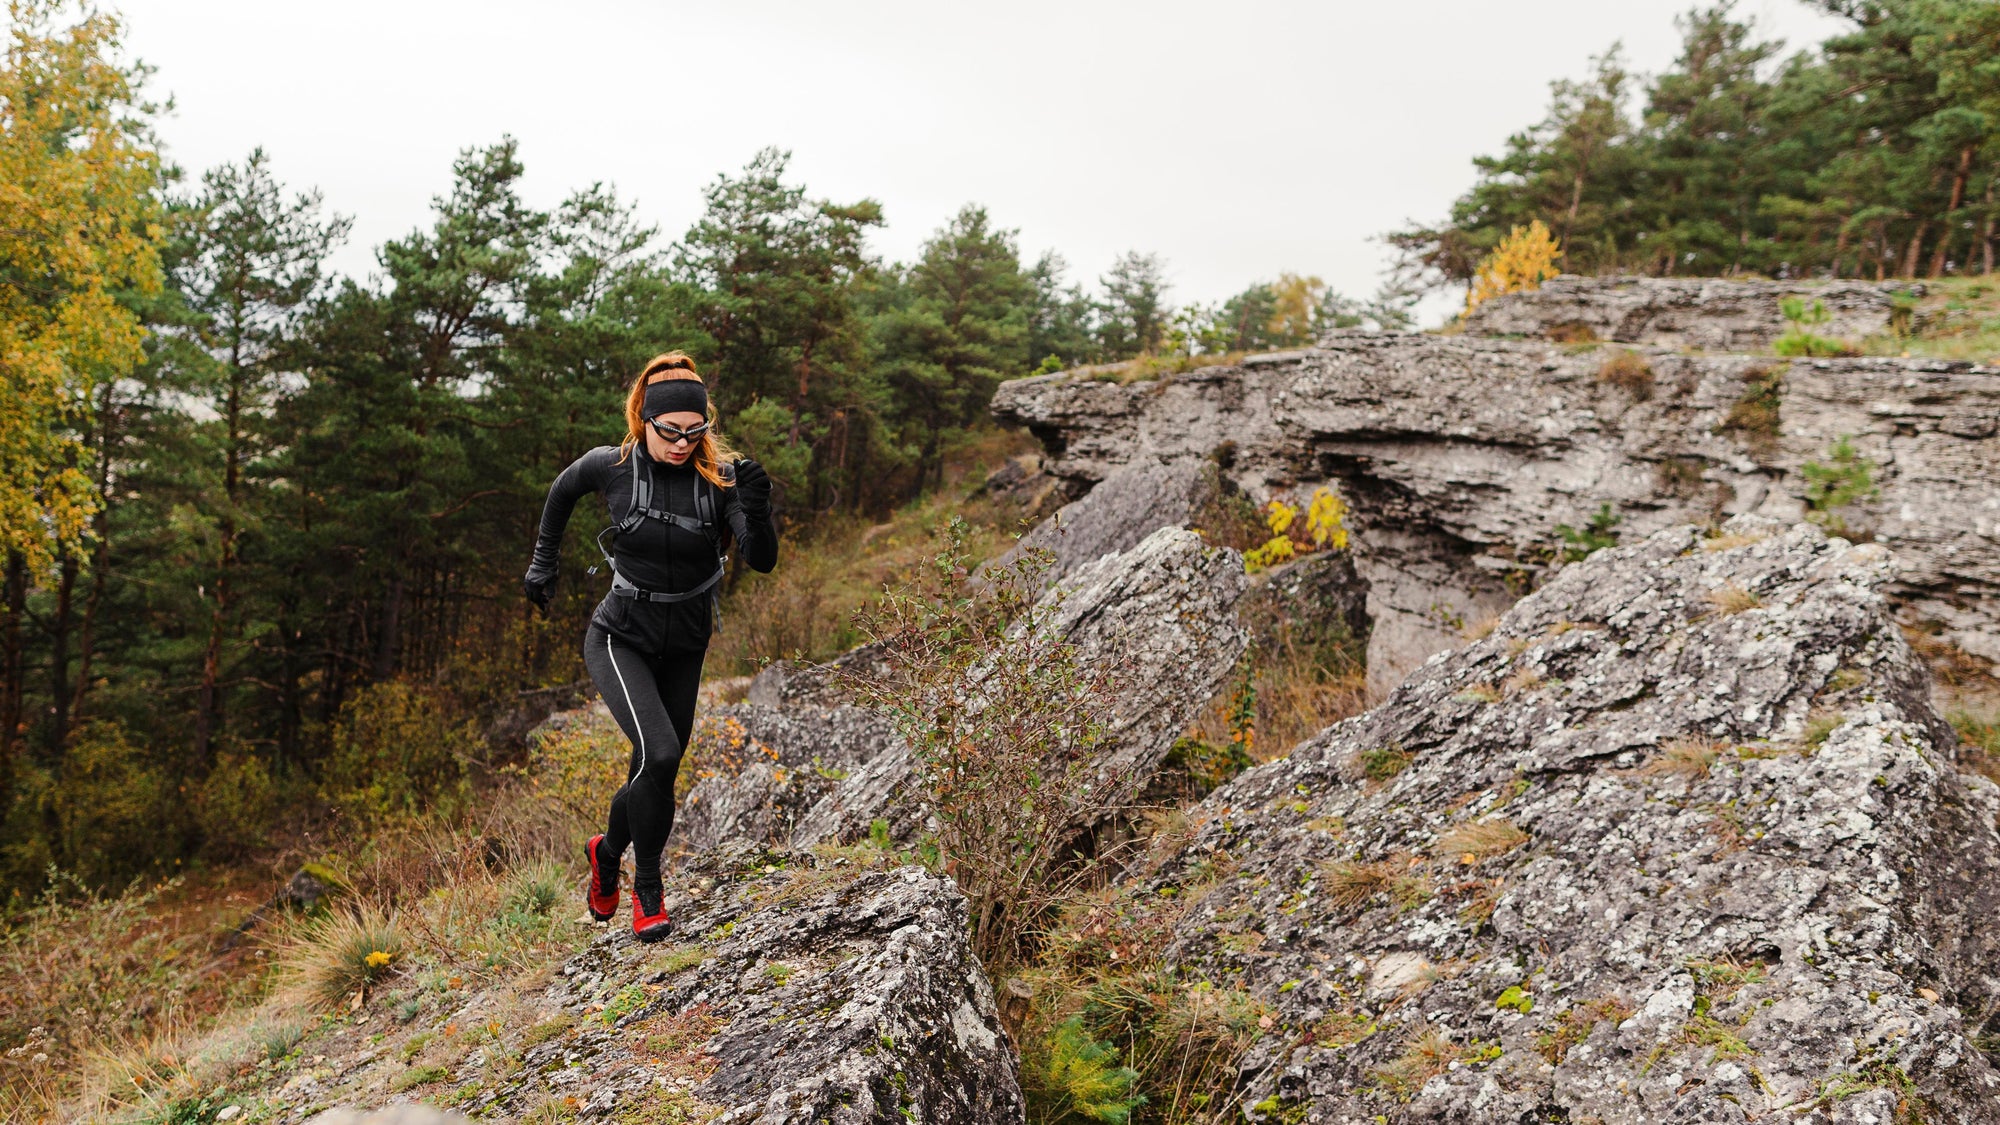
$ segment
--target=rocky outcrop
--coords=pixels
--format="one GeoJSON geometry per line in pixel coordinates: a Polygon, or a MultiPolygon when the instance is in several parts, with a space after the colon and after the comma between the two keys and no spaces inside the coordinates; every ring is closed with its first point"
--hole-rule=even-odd
{"type": "Polygon", "coordinates": [[[1213,469],[1204,474],[1204,463],[1182,459],[1167,462],[1139,461],[1112,470],[1083,497],[1069,503],[1021,537],[1011,549],[987,564],[987,568],[1012,566],[1030,550],[1046,550],[1053,558],[1044,580],[1052,584],[1085,563],[1131,549],[1161,527],[1187,527],[1204,501],[1204,492],[1217,486],[1213,469]]]}
{"type": "Polygon", "coordinates": [[[318,1055],[268,1098],[243,1096],[255,1120],[309,1118],[315,1105],[330,1109],[316,1121],[423,1125],[450,1120],[404,1102],[419,1095],[476,1119],[787,1125],[796,1122],[884,1125],[912,1120],[969,1125],[1021,1122],[1023,1113],[1015,1058],[997,1016],[990,986],[968,943],[967,904],[951,881],[869,849],[823,858],[738,845],[677,865],[667,889],[677,937],[658,946],[638,943],[622,923],[602,929],[581,951],[526,985],[459,991],[460,980],[436,984],[439,1006],[419,1025],[382,1013],[353,1028],[345,1020],[313,1041],[318,1055]]]}
{"type": "Polygon", "coordinates": [[[1899,319],[1913,316],[1915,299],[1924,293],[1924,285],[1913,283],[1735,281],[1709,278],[1663,279],[1563,275],[1527,292],[1509,294],[1483,302],[1465,318],[1464,332],[1478,336],[1530,336],[1569,342],[1603,341],[1722,352],[1763,352],[1789,328],[1780,304],[1787,296],[1820,303],[1830,319],[1811,328],[1814,334],[1853,342],[1892,331],[1899,319]]]}
{"type": "Polygon", "coordinates": [[[874,711],[850,705],[825,706],[801,702],[727,704],[713,708],[699,718],[699,769],[703,772],[677,812],[673,844],[678,851],[701,852],[738,839],[779,845],[789,840],[798,821],[853,771],[899,742],[891,722],[874,711]]]}
{"type": "Polygon", "coordinates": [[[654,1084],[640,1057],[625,1044],[675,1033],[692,1069],[686,1089],[692,1100],[721,1109],[715,1125],[776,1125],[793,1122],[873,1123],[906,1120],[977,1125],[1023,1119],[1016,1063],[997,1016],[990,987],[968,945],[965,901],[951,881],[915,867],[857,873],[852,866],[797,867],[811,859],[750,849],[685,870],[669,902],[686,939],[670,947],[646,947],[615,929],[565,965],[551,994],[570,1010],[604,1006],[595,1028],[559,1049],[591,1058],[595,1092],[583,1108],[623,1106],[634,1092],[642,1103],[654,1084]]]}
{"type": "Polygon", "coordinates": [[[1384,703],[1223,786],[1193,811],[1194,837],[1124,889],[1120,925],[1140,934],[1164,918],[1179,979],[1226,982],[1268,1005],[1267,1032],[1243,1060],[1236,1097],[1249,1120],[1263,1122],[2000,1121],[2000,929],[2000,787],[1955,767],[1955,739],[1930,706],[1928,681],[1877,592],[1899,574],[1888,551],[1745,517],[1711,539],[1692,526],[1670,527],[1566,569],[1506,614],[1488,638],[1428,662],[1384,703]]]}
{"type": "MultiPolygon", "coordinates": [[[[1119,691],[1097,766],[1116,786],[1103,797],[1107,813],[1148,781],[1181,731],[1218,688],[1246,646],[1248,636],[1233,612],[1246,584],[1241,557],[1232,550],[1208,547],[1197,534],[1176,527],[1157,530],[1129,551],[1105,556],[1079,567],[1043,597],[1056,606],[1050,627],[1079,649],[1082,661],[1114,670],[1119,691]]],[[[919,809],[906,793],[917,766],[907,746],[899,743],[848,773],[835,789],[801,819],[792,841],[798,847],[867,835],[874,819],[886,819],[895,838],[905,839],[917,834],[919,809]]]]}
{"type": "Polygon", "coordinates": [[[1906,619],[1989,661],[2000,661],[2000,372],[1964,363],[1905,359],[1788,360],[1459,337],[1342,333],[1312,349],[1272,354],[1129,386],[1055,374],[1002,383],[993,407],[998,418],[1031,427],[1049,446],[1051,470],[1086,485],[1131,464],[1205,459],[1229,442],[1233,480],[1258,501],[1330,481],[1347,497],[1356,569],[1368,586],[1370,685],[1384,693],[1427,656],[1455,645],[1555,571],[1565,554],[1605,504],[1627,541],[1668,525],[1752,513],[1793,520],[1806,511],[1810,466],[1829,467],[1843,437],[1869,470],[1873,492],[1831,516],[1891,547],[1900,568],[1886,589],[1906,619]]]}

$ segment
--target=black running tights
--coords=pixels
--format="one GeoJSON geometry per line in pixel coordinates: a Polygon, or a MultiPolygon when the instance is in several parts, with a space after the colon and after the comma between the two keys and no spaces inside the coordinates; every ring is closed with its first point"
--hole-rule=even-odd
{"type": "Polygon", "coordinates": [[[691,731],[705,651],[657,656],[645,655],[593,624],[587,631],[584,652],[586,668],[608,708],[633,745],[627,779],[612,800],[602,855],[614,863],[632,845],[637,884],[658,886],[661,858],[673,825],[675,781],[691,731]]]}

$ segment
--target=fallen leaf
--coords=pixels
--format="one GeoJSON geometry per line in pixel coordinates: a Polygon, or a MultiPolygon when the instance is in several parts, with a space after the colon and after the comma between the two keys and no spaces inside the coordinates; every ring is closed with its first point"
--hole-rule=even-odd
{"type": "Polygon", "coordinates": [[[1939,1001],[1939,993],[1934,990],[1927,988],[1921,988],[1917,990],[1919,996],[1928,1001],[1934,1003],[1939,1001]]]}

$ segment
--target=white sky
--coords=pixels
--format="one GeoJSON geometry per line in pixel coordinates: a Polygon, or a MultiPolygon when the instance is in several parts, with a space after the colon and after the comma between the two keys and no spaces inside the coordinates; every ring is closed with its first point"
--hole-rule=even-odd
{"type": "MultiPolygon", "coordinates": [[[[129,52],[158,67],[152,93],[172,95],[176,112],[161,124],[169,155],[192,174],[262,145],[289,186],[322,188],[330,207],[357,220],[336,266],[355,275],[372,270],[374,246],[424,223],[458,150],[511,134],[520,139],[529,201],[545,207],[594,180],[612,183],[672,240],[700,213],[700,187],[769,144],[793,151],[792,177],[824,199],[880,199],[889,222],[874,244],[885,257],[904,260],[964,202],[982,202],[999,225],[1019,228],[1024,258],[1057,248],[1080,280],[1094,279],[1124,249],[1156,250],[1167,259],[1175,300],[1217,300],[1282,270],[1319,274],[1350,295],[1369,294],[1389,256],[1374,237],[1411,219],[1437,219],[1472,180],[1470,161],[1542,116],[1551,79],[1585,75],[1588,57],[1621,39],[1633,68],[1652,72],[1672,61],[1678,42],[1671,20],[1695,0],[1437,0],[1306,2],[782,2],[691,3],[368,0],[309,4],[251,0],[123,0],[129,52]]],[[[1840,25],[1794,0],[1740,0],[1737,10],[1796,50],[1840,25]]]]}

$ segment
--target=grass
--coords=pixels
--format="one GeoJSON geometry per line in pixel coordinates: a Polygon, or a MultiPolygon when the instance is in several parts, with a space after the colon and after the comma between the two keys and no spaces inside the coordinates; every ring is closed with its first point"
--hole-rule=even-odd
{"type": "Polygon", "coordinates": [[[898,509],[879,524],[859,516],[816,516],[802,527],[788,528],[780,548],[781,564],[769,576],[746,571],[731,579],[722,607],[723,629],[712,641],[704,671],[710,678],[751,674],[776,656],[825,661],[862,640],[852,623],[853,613],[881,592],[883,584],[899,572],[936,552],[928,531],[950,514],[962,515],[973,530],[966,543],[974,565],[1008,547],[1020,515],[1012,506],[975,494],[989,469],[1036,446],[1026,432],[995,430],[979,435],[950,459],[944,486],[898,509]]]}
{"type": "Polygon", "coordinates": [[[1698,779],[1705,777],[1726,748],[1724,744],[1711,739],[1691,736],[1668,740],[1662,745],[1659,755],[1646,763],[1640,772],[1649,776],[1662,776],[1698,779]]]}
{"type": "Polygon", "coordinates": [[[1372,782],[1386,782],[1404,771],[1414,761],[1414,754],[1397,746],[1370,749],[1359,753],[1356,760],[1364,777],[1372,782]]]}
{"type": "Polygon", "coordinates": [[[1475,863],[1502,855],[1519,847],[1529,840],[1528,834],[1508,820],[1498,819],[1461,824],[1441,835],[1431,851],[1440,858],[1455,858],[1462,863],[1475,863]]]}
{"type": "Polygon", "coordinates": [[[1985,706],[1969,705],[1952,708],[1946,717],[1958,734],[1961,745],[1959,759],[1962,765],[2000,784],[2000,704],[1989,704],[1985,706]]]}
{"type": "Polygon", "coordinates": [[[1626,392],[1637,402],[1648,401],[1654,393],[1655,381],[1654,373],[1645,357],[1633,351],[1621,349],[1613,352],[1603,363],[1597,375],[1599,382],[1626,392]]]}
{"type": "Polygon", "coordinates": [[[1552,1066],[1561,1064],[1572,1047],[1584,1041],[1599,1023],[1609,1022],[1615,1025],[1631,1017],[1637,1009],[1621,997],[1610,995],[1586,1003],[1573,1005],[1554,1018],[1536,1038],[1536,1049],[1552,1066]]]}
{"type": "Polygon", "coordinates": [[[1921,357],[1992,364],[2000,363],[2000,278],[1980,277],[1925,280],[1926,295],[1917,302],[1914,311],[1922,327],[1914,334],[1885,333],[1864,340],[1862,350],[1868,355],[1921,357]]]}
{"type": "Polygon", "coordinates": [[[1706,599],[1713,611],[1720,616],[1729,616],[1763,606],[1761,600],[1756,594],[1737,583],[1730,582],[1709,592],[1706,599]]]}
{"type": "Polygon", "coordinates": [[[1443,1073],[1466,1054],[1465,1047],[1450,1040],[1440,1030],[1425,1028],[1408,1041],[1402,1053],[1395,1059],[1374,1071],[1373,1080],[1377,1088],[1401,1100],[1408,1101],[1432,1078],[1443,1073]]]}

